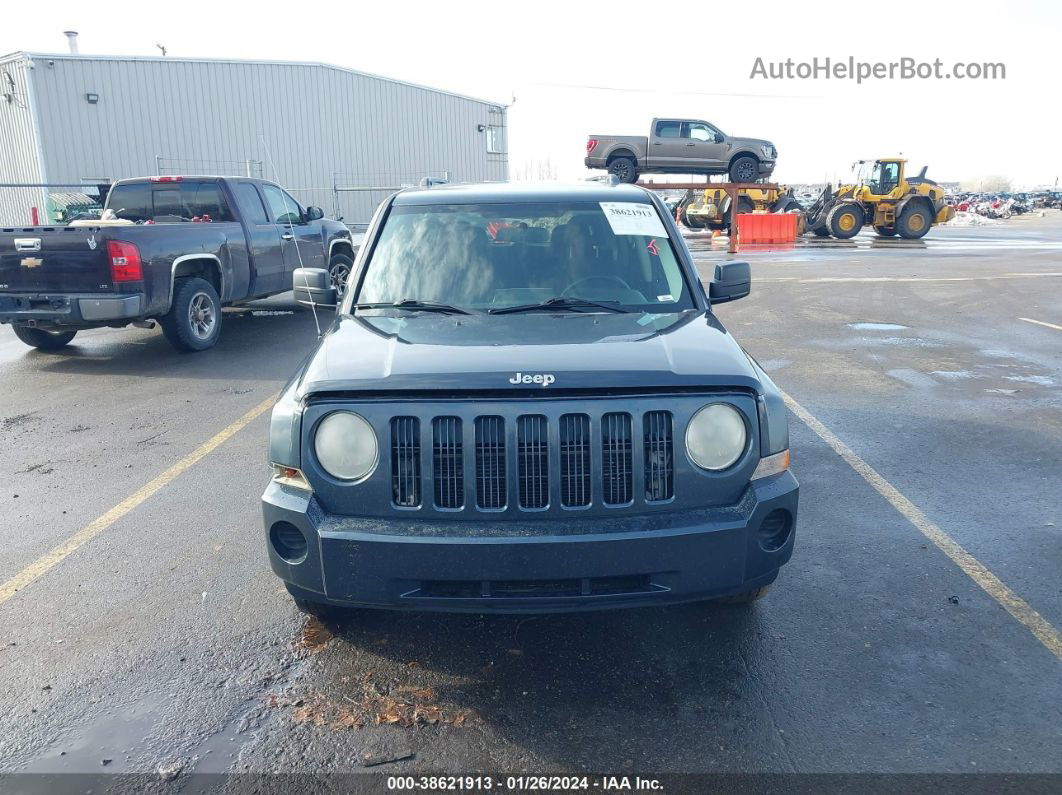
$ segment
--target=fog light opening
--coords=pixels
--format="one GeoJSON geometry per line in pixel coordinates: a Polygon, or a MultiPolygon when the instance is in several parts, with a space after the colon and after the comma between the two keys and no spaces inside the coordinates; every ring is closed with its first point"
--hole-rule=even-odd
{"type": "Polygon", "coordinates": [[[766,551],[776,551],[784,546],[788,541],[792,531],[793,523],[791,514],[787,511],[782,509],[777,509],[770,512],[762,521],[757,531],[760,546],[766,551]]]}
{"type": "Polygon", "coordinates": [[[290,563],[297,563],[304,559],[307,551],[307,541],[302,532],[294,525],[285,521],[280,521],[273,524],[270,530],[270,541],[275,551],[281,558],[290,563]]]}

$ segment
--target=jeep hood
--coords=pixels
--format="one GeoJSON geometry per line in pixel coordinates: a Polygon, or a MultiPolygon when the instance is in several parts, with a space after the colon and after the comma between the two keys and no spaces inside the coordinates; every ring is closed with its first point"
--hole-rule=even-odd
{"type": "Polygon", "coordinates": [[[744,352],[712,314],[692,311],[678,314],[655,315],[637,314],[542,313],[509,315],[367,314],[340,317],[304,364],[297,390],[298,399],[335,392],[470,391],[555,392],[571,389],[728,387],[762,391],[757,374],[744,352]],[[518,372],[526,375],[551,374],[556,380],[550,385],[509,383],[518,372]]]}

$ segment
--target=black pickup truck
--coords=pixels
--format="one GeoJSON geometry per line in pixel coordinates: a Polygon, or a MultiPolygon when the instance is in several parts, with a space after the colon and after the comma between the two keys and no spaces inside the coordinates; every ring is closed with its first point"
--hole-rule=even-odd
{"type": "Polygon", "coordinates": [[[327,268],[341,291],[352,268],[356,245],[344,224],[325,219],[319,207],[303,207],[278,185],[262,180],[228,177],[166,176],[123,180],[112,185],[100,220],[80,221],[68,226],[0,227],[0,323],[10,323],[20,340],[40,349],[56,349],[68,344],[79,330],[98,327],[151,326],[156,319],[168,340],[180,350],[199,351],[215,345],[221,332],[222,307],[291,290],[291,273],[298,267],[327,268]]]}

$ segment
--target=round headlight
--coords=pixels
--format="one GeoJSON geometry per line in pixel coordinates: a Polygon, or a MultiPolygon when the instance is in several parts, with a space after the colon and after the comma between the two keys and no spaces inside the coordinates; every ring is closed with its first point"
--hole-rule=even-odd
{"type": "Polygon", "coordinates": [[[715,403],[700,409],[689,422],[686,433],[686,446],[689,457],[698,466],[704,469],[715,471],[723,470],[734,464],[741,456],[745,449],[747,438],[746,426],[741,414],[731,406],[721,403],[715,403]]]}
{"type": "Polygon", "coordinates": [[[317,427],[314,444],[317,459],[327,473],[341,480],[359,480],[369,475],[375,467],[378,459],[378,446],[375,432],[367,421],[357,414],[342,411],[329,414],[317,427]]]}

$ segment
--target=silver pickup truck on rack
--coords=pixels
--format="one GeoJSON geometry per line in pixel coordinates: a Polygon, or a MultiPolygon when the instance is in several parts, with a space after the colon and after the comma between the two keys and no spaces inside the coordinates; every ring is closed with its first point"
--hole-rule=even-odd
{"type": "Polygon", "coordinates": [[[606,169],[622,182],[635,183],[642,173],[669,173],[715,175],[726,174],[733,183],[749,183],[769,176],[773,172],[778,151],[769,140],[728,136],[710,123],[702,120],[655,118],[647,136],[590,135],[587,140],[585,164],[588,169],[606,169]]]}

